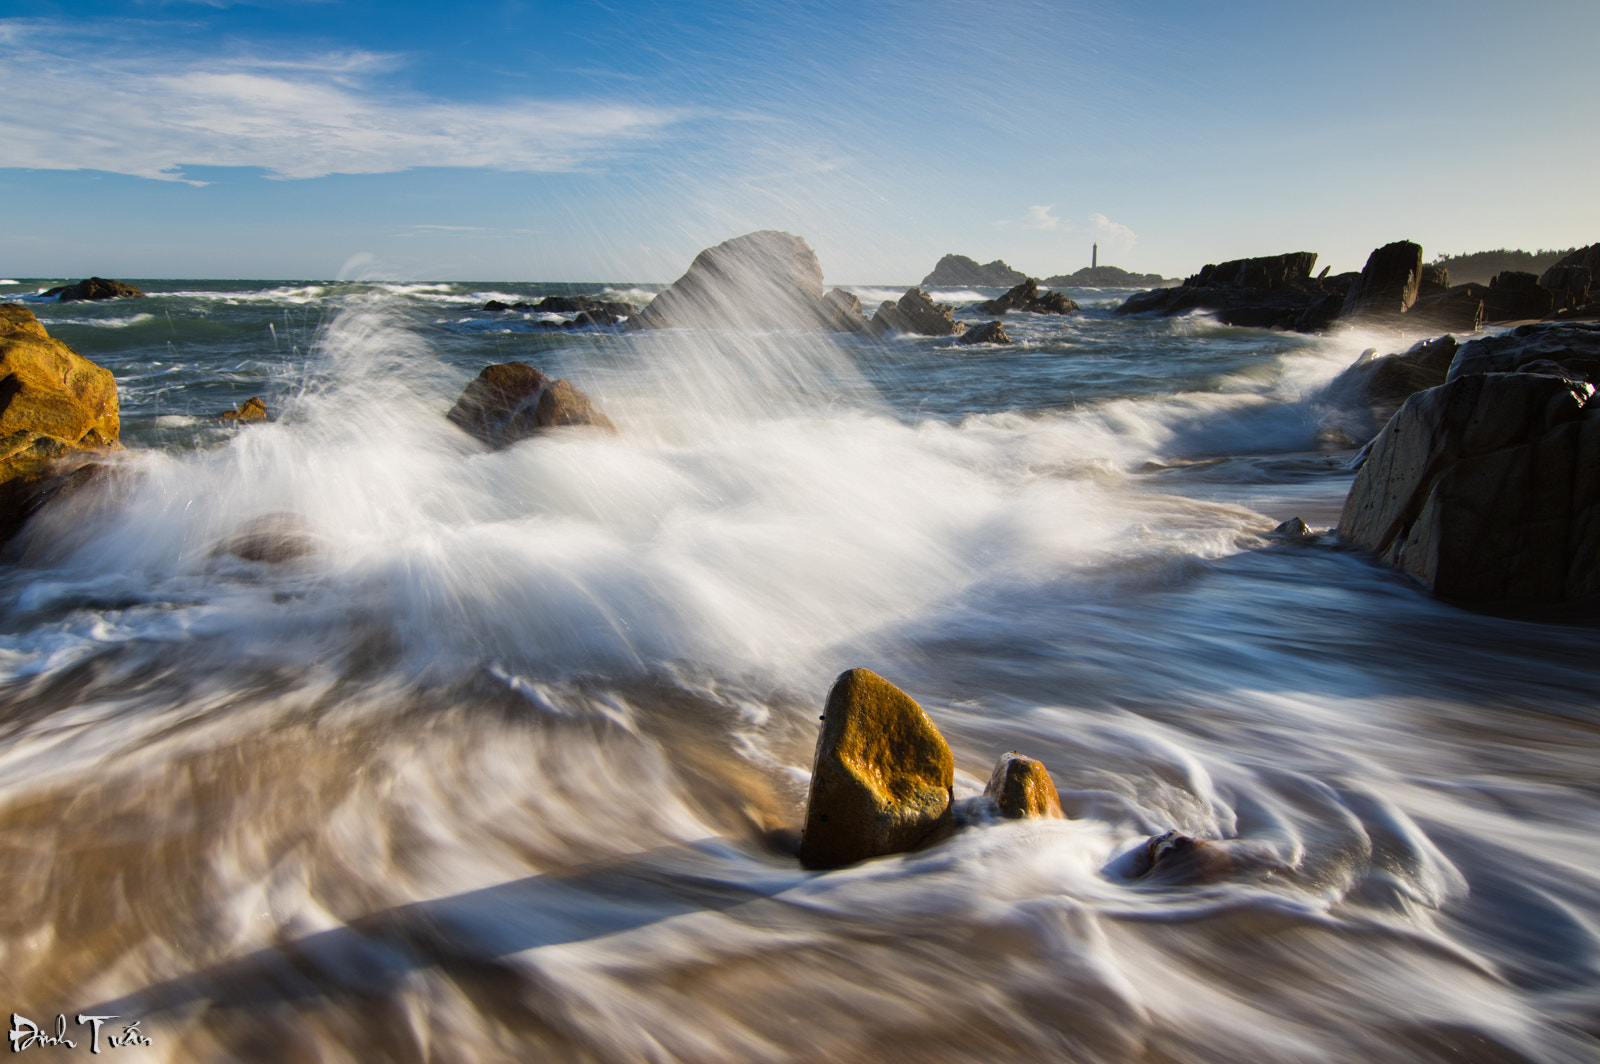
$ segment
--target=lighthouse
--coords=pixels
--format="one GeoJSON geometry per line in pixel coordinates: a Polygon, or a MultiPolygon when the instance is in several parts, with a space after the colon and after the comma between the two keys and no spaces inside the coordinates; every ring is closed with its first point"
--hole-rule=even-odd
{"type": "Polygon", "coordinates": [[[1092,269],[1097,268],[1097,261],[1098,245],[1093,243],[1091,266],[1092,269]]]}

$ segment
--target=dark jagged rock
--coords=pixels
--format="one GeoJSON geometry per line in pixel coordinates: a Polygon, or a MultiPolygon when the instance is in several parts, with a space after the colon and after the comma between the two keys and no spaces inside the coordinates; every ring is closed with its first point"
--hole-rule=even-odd
{"type": "Polygon", "coordinates": [[[1600,362],[1600,323],[1530,323],[1497,335],[1474,340],[1462,346],[1452,359],[1446,375],[1447,380],[1477,373],[1512,373],[1534,363],[1550,363],[1563,367],[1563,372],[1574,380],[1585,380],[1600,385],[1600,378],[1593,371],[1600,362]]]}
{"type": "Polygon", "coordinates": [[[1013,340],[1006,331],[1002,322],[997,320],[970,327],[962,334],[958,342],[964,344],[1012,344],[1013,340]]]}
{"type": "Polygon", "coordinates": [[[741,236],[700,252],[683,276],[627,321],[628,330],[668,328],[782,329],[856,331],[866,329],[865,321],[841,323],[839,303],[824,302],[821,270],[814,252],[804,240],[789,233],[767,230],[741,236]],[[849,330],[836,330],[840,324],[850,324],[849,330]]]}
{"type": "Polygon", "coordinates": [[[937,304],[920,288],[912,288],[905,293],[898,302],[885,302],[880,305],[870,324],[873,335],[881,335],[889,331],[930,336],[943,336],[958,335],[966,329],[965,323],[954,321],[954,308],[947,304],[937,304]]]}
{"type": "Polygon", "coordinates": [[[488,312],[503,312],[512,310],[522,306],[524,304],[511,305],[498,300],[490,300],[485,303],[481,309],[488,312]]]}
{"type": "Polygon", "coordinates": [[[1340,314],[1346,294],[1357,274],[1310,277],[1317,256],[1312,252],[1298,252],[1280,255],[1210,264],[1176,288],[1158,289],[1132,296],[1115,310],[1117,314],[1154,313],[1169,316],[1195,310],[1211,311],[1223,324],[1311,332],[1325,330],[1340,314]]]}
{"type": "Polygon", "coordinates": [[[1040,281],[1041,285],[1047,288],[1077,287],[1082,288],[1130,288],[1147,289],[1179,284],[1178,280],[1165,278],[1158,274],[1146,274],[1134,273],[1112,266],[1083,267],[1071,274],[1053,276],[1040,281]]]}
{"type": "Polygon", "coordinates": [[[481,309],[490,312],[522,311],[564,313],[573,313],[578,316],[573,320],[580,325],[600,324],[613,325],[620,318],[627,317],[637,312],[636,306],[623,302],[605,301],[586,296],[570,297],[546,297],[537,303],[519,302],[510,305],[496,299],[486,302],[481,309]]]}
{"type": "Polygon", "coordinates": [[[1485,317],[1487,321],[1496,322],[1543,318],[1555,310],[1555,294],[1548,289],[1540,286],[1538,277],[1532,273],[1517,271],[1503,271],[1491,281],[1485,301],[1485,317]]]}
{"type": "Polygon", "coordinates": [[[858,297],[840,288],[833,288],[823,297],[822,306],[825,319],[824,326],[829,332],[864,332],[868,330],[869,324],[858,297]]]}
{"type": "Polygon", "coordinates": [[[72,285],[55,287],[43,293],[44,297],[57,297],[59,302],[94,301],[122,298],[144,297],[145,293],[133,285],[124,282],[96,277],[91,277],[72,285]]]}
{"type": "Polygon", "coordinates": [[[950,820],[955,759],[927,713],[909,696],[873,672],[857,668],[841,674],[828,696],[815,754],[800,856],[803,863],[815,867],[835,867],[878,856],[912,850],[950,820]]]}
{"type": "Polygon", "coordinates": [[[1555,311],[1578,311],[1591,301],[1590,294],[1600,276],[1600,242],[1570,253],[1543,272],[1539,280],[1540,286],[1551,291],[1555,301],[1555,311]]]}
{"type": "Polygon", "coordinates": [[[590,426],[611,432],[616,431],[613,423],[567,380],[553,380],[527,363],[518,361],[488,366],[469,384],[446,417],[464,431],[492,447],[504,447],[548,429],[567,426],[590,426]]]}
{"type": "Polygon", "coordinates": [[[998,298],[975,304],[972,309],[984,314],[1004,314],[1012,310],[1033,313],[1066,315],[1076,313],[1079,308],[1076,303],[1058,292],[1047,291],[1041,294],[1036,281],[1029,277],[998,298]]]}
{"type": "Polygon", "coordinates": [[[1593,386],[1539,373],[1470,373],[1411,397],[1373,442],[1369,456],[1353,483],[1338,524],[1342,536],[1418,579],[1447,599],[1485,603],[1545,603],[1592,598],[1600,589],[1600,414],[1590,402],[1593,386]]]}
{"type": "Polygon", "coordinates": [[[48,333],[29,310],[18,304],[0,304],[0,539],[9,538],[61,485],[62,479],[91,458],[117,448],[120,424],[116,383],[113,374],[82,357],[48,333]]]}
{"type": "Polygon", "coordinates": [[[1422,269],[1418,290],[1418,300],[1442,294],[1450,288],[1449,272],[1446,267],[1438,264],[1425,264],[1422,269]]]}
{"type": "Polygon", "coordinates": [[[933,287],[1011,287],[1026,279],[1026,275],[1010,267],[1000,259],[981,265],[965,255],[947,254],[940,259],[933,271],[922,280],[921,286],[933,287]]]}
{"type": "Polygon", "coordinates": [[[1408,326],[1415,325],[1452,332],[1469,333],[1481,331],[1485,318],[1485,297],[1487,290],[1482,285],[1462,284],[1429,294],[1421,295],[1406,313],[1404,321],[1408,326]]]}
{"type": "Polygon", "coordinates": [[[999,757],[984,791],[985,796],[992,800],[1003,816],[1014,819],[1029,818],[1063,818],[1058,792],[1045,766],[1037,760],[1011,751],[999,757]]]}
{"type": "Polygon", "coordinates": [[[1387,421],[1413,393],[1444,384],[1452,361],[1461,345],[1453,336],[1446,335],[1438,338],[1419,342],[1405,352],[1375,358],[1365,354],[1330,383],[1325,394],[1336,402],[1353,403],[1372,408],[1380,424],[1387,421]]]}
{"type": "Polygon", "coordinates": [[[1422,274],[1422,247],[1410,241],[1398,241],[1373,250],[1358,279],[1347,292],[1342,317],[1376,319],[1382,321],[1396,318],[1410,308],[1417,300],[1422,274]]]}
{"type": "Polygon", "coordinates": [[[253,422],[270,420],[270,416],[262,400],[258,397],[252,396],[236,408],[225,411],[217,415],[217,420],[236,422],[253,422]]]}
{"type": "Polygon", "coordinates": [[[1296,516],[1283,522],[1276,526],[1269,535],[1274,538],[1292,541],[1305,539],[1314,537],[1314,534],[1301,517],[1296,516]]]}

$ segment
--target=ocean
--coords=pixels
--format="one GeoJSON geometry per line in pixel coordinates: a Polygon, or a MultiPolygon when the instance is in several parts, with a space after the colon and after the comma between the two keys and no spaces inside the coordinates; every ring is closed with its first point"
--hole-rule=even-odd
{"type": "MultiPolygon", "coordinates": [[[[24,278],[0,285],[59,338],[118,377],[125,447],[112,478],[45,513],[6,549],[0,605],[0,1008],[84,1050],[102,1014],[101,1042],[134,1026],[139,1060],[570,1061],[1592,1062],[1600,1059],[1600,635],[1589,615],[1469,611],[1441,601],[1332,534],[1368,424],[1326,388],[1363,350],[1400,351],[1420,337],[1354,329],[1319,337],[1111,314],[1128,292],[1071,289],[1078,316],[1008,315],[1014,346],[786,333],[541,329],[538,314],[477,309],[560,293],[644,302],[661,285],[137,280],[147,299],[60,306],[24,278]],[[858,665],[875,670],[924,705],[955,751],[957,800],[971,804],[1002,752],[1038,757],[1054,775],[1068,819],[973,823],[934,847],[828,872],[803,870],[772,838],[800,826],[821,705],[836,675],[858,665]],[[489,452],[443,417],[483,366],[513,359],[569,379],[619,426],[616,436],[569,430],[489,452]],[[1144,840],[1170,830],[1229,843],[1231,872],[1202,882],[1147,881],[1130,873],[1144,840]],[[293,557],[251,560],[228,547],[265,529],[288,530],[293,557]],[[213,417],[256,395],[274,420],[238,426],[213,417]],[[1299,516],[1314,536],[1272,535],[1299,516]]],[[[869,309],[903,286],[853,285],[869,309]]],[[[999,292],[934,290],[958,307],[999,292]]]]}

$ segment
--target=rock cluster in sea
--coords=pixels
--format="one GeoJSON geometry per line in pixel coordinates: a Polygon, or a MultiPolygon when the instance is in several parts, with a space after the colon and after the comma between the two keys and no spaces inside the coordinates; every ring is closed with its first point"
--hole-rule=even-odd
{"type": "Polygon", "coordinates": [[[124,282],[96,277],[91,277],[71,285],[58,286],[47,290],[41,294],[44,298],[55,297],[59,302],[94,301],[122,298],[142,297],[146,294],[135,286],[124,282]]]}
{"type": "Polygon", "coordinates": [[[637,307],[625,302],[604,300],[588,296],[551,296],[536,303],[520,302],[509,304],[499,300],[488,300],[481,309],[487,312],[529,311],[533,312],[570,313],[575,317],[561,321],[540,321],[539,325],[549,328],[580,328],[588,326],[613,326],[637,313],[637,307]]]}
{"type": "Polygon", "coordinates": [[[951,305],[937,303],[920,287],[911,288],[897,301],[885,301],[879,306],[870,323],[869,329],[875,336],[893,332],[939,337],[957,335],[965,331],[967,324],[953,320],[955,308],[951,305]]]}
{"type": "Polygon", "coordinates": [[[1038,282],[1029,277],[999,297],[975,304],[972,309],[985,314],[1004,314],[1011,310],[1039,314],[1070,315],[1080,310],[1078,304],[1061,293],[1053,291],[1040,292],[1038,282]]]}
{"type": "Polygon", "coordinates": [[[956,254],[946,254],[922,281],[921,287],[1011,287],[1027,279],[1025,274],[1012,268],[1000,259],[981,265],[969,257],[956,254]]]}
{"type": "Polygon", "coordinates": [[[92,460],[117,448],[120,425],[116,383],[112,374],[81,356],[50,335],[29,310],[18,304],[0,304],[0,540],[8,538],[38,509],[52,497],[85,481],[94,471],[83,472],[92,460]]]}

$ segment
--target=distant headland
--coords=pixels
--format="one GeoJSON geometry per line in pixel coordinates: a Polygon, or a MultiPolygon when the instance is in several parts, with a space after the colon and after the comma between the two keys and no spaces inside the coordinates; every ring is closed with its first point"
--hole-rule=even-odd
{"type": "MultiPolygon", "coordinates": [[[[944,287],[962,287],[966,286],[1010,288],[1027,280],[1027,275],[1011,267],[1000,259],[983,265],[965,255],[946,254],[922,281],[921,286],[944,287]]],[[[1177,284],[1177,280],[1164,278],[1159,275],[1134,273],[1112,266],[1091,265],[1080,269],[1074,273],[1051,276],[1039,282],[1042,287],[1091,287],[1152,288],[1177,284]]]]}

